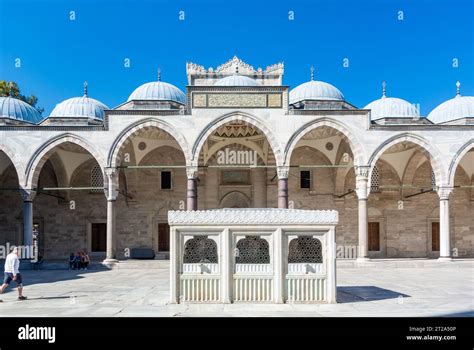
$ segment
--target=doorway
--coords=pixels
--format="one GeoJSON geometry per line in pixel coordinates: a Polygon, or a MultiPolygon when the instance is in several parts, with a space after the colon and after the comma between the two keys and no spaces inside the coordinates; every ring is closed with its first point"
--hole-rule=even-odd
{"type": "Polygon", "coordinates": [[[161,252],[169,252],[170,248],[169,249],[170,237],[170,228],[168,223],[158,223],[158,251],[161,252]]]}

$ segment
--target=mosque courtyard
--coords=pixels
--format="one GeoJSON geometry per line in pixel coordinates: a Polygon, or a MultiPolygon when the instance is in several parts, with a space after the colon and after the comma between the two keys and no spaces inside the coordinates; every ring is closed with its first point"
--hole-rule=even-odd
{"type": "Polygon", "coordinates": [[[394,259],[368,262],[360,265],[347,261],[338,261],[337,276],[337,304],[276,304],[254,303],[214,304],[170,304],[169,261],[128,261],[109,271],[98,265],[87,271],[56,270],[22,271],[27,301],[17,301],[17,292],[11,288],[1,296],[0,315],[6,317],[178,317],[286,317],[440,317],[452,316],[457,317],[474,316],[474,260],[459,260],[443,263],[435,260],[421,259],[394,259]]]}

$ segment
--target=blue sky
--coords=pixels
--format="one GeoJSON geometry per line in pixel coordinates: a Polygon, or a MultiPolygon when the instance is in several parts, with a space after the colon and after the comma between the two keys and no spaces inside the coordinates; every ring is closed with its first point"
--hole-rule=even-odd
{"type": "Polygon", "coordinates": [[[168,1],[118,0],[54,0],[44,1],[0,0],[0,79],[17,81],[24,93],[37,95],[46,116],[56,104],[67,98],[82,95],[82,81],[88,80],[90,95],[112,108],[125,101],[130,93],[141,84],[156,79],[156,69],[161,66],[163,80],[174,84],[184,90],[187,83],[185,63],[190,61],[209,67],[215,67],[236,55],[256,68],[283,61],[285,65],[284,83],[293,87],[309,79],[310,66],[315,65],[316,79],[329,82],[340,89],[348,101],[361,108],[381,95],[381,80],[387,80],[387,95],[400,97],[419,104],[423,115],[445,100],[455,95],[455,81],[460,79],[462,95],[474,95],[474,0],[408,0],[317,1],[297,0],[278,1],[246,0],[172,0],[168,1]],[[294,21],[288,21],[288,11],[294,11],[294,21]],[[130,58],[131,68],[124,68],[125,58],[130,58]],[[349,68],[343,68],[343,58],[349,58],[349,68]],[[179,21],[180,10],[185,11],[185,21],[179,21]],[[21,59],[21,68],[14,67],[16,58],[21,59]],[[452,68],[454,58],[459,60],[459,68],[452,68]],[[69,20],[70,11],[75,11],[76,20],[69,20]],[[398,11],[403,11],[404,20],[398,20],[398,11]]]}

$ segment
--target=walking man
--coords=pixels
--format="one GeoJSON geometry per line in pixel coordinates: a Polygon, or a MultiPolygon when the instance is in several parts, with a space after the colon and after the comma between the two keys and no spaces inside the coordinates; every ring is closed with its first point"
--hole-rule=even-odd
{"type": "Polygon", "coordinates": [[[19,251],[18,247],[12,247],[11,253],[7,257],[5,261],[4,274],[4,279],[3,284],[1,287],[0,293],[3,293],[12,281],[15,281],[18,291],[18,300],[24,300],[28,298],[22,295],[22,290],[23,292],[22,277],[19,271],[20,260],[19,257],[19,251]]]}

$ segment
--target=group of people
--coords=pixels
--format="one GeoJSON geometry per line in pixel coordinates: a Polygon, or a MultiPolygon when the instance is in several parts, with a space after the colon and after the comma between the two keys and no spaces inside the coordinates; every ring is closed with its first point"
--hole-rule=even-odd
{"type": "Polygon", "coordinates": [[[76,252],[76,254],[72,253],[70,253],[69,262],[70,269],[76,270],[87,270],[90,262],[90,258],[87,252],[76,252]]]}

